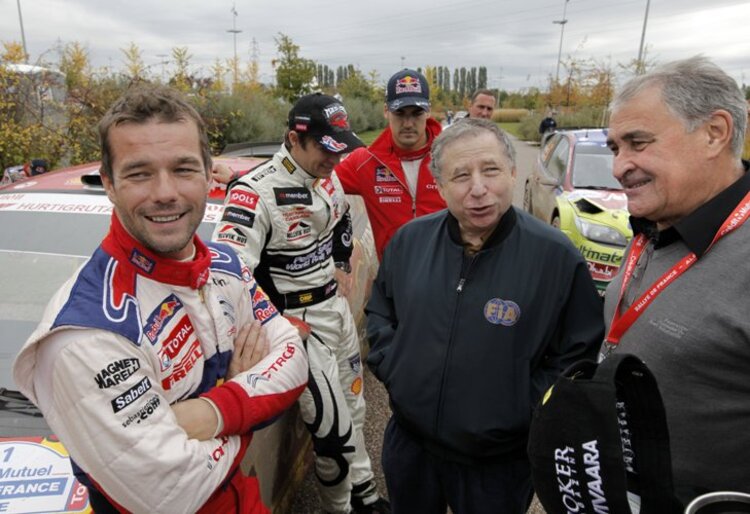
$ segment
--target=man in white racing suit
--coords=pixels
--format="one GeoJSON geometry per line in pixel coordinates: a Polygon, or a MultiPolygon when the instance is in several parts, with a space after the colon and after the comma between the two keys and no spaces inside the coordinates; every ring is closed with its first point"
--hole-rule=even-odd
{"type": "Polygon", "coordinates": [[[162,86],[132,89],[113,105],[99,125],[102,147],[102,180],[114,208],[110,230],[95,253],[53,297],[38,327],[17,357],[12,371],[21,391],[39,406],[51,428],[70,453],[78,479],[88,487],[94,512],[186,513],[191,512],[252,514],[269,512],[262,502],[256,478],[245,477],[239,467],[255,428],[274,419],[297,400],[307,381],[307,358],[296,330],[279,314],[232,248],[219,244],[206,245],[194,234],[204,215],[211,160],[203,123],[193,108],[175,92],[162,86]]]}
{"type": "Polygon", "coordinates": [[[362,431],[365,413],[362,370],[358,336],[342,284],[348,284],[344,276],[338,283],[334,276],[348,274],[351,249],[351,221],[343,189],[333,170],[343,154],[363,145],[350,130],[347,113],[342,103],[330,96],[314,94],[301,97],[290,111],[285,143],[269,162],[251,171],[234,184],[226,197],[224,215],[214,231],[213,240],[231,245],[240,253],[274,303],[284,314],[300,318],[312,328],[306,343],[310,366],[308,387],[299,399],[302,416],[313,437],[315,468],[324,509],[330,512],[389,512],[388,502],[378,496],[362,431]]]}

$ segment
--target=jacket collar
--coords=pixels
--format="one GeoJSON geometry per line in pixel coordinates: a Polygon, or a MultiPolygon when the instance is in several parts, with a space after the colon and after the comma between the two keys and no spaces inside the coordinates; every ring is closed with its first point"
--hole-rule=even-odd
{"type": "Polygon", "coordinates": [[[210,250],[197,235],[192,236],[196,252],[193,260],[186,262],[179,261],[158,256],[146,248],[131,236],[122,225],[117,215],[113,212],[109,232],[102,242],[101,247],[109,254],[117,260],[120,265],[135,273],[155,281],[178,286],[185,286],[197,289],[203,286],[208,279],[211,260],[210,250]]]}
{"type": "MultiPolygon", "coordinates": [[[[368,149],[374,152],[383,152],[387,154],[396,154],[392,133],[389,125],[383,131],[373,142],[368,149]]],[[[426,128],[428,140],[427,148],[431,148],[432,143],[435,137],[440,134],[442,127],[438,121],[431,117],[430,116],[427,120],[426,128]]]]}
{"type": "MultiPolygon", "coordinates": [[[[506,239],[517,223],[517,215],[514,207],[512,205],[502,216],[494,230],[480,248],[479,252],[493,248],[499,245],[506,239]]],[[[469,247],[462,239],[458,221],[449,210],[447,213],[447,225],[449,236],[453,242],[465,248],[469,247]]]]}

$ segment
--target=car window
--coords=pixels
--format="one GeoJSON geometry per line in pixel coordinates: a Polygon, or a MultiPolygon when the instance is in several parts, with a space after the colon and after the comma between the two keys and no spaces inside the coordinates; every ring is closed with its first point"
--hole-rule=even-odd
{"type": "Polygon", "coordinates": [[[559,143],[549,158],[546,168],[550,177],[560,182],[562,182],[568,163],[570,145],[566,138],[561,138],[559,143]]]}
{"type": "Polygon", "coordinates": [[[592,144],[580,144],[575,147],[571,181],[574,188],[587,189],[622,189],[621,185],[613,176],[613,155],[610,149],[606,145],[592,144]]]}

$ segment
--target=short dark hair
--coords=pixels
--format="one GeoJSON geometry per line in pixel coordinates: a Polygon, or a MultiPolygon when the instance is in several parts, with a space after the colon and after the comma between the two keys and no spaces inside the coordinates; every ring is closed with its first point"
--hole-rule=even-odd
{"type": "MultiPolygon", "coordinates": [[[[308,141],[315,141],[314,136],[306,132],[299,131],[295,131],[298,137],[299,142],[302,149],[306,149],[308,141]]],[[[289,139],[289,134],[291,131],[291,129],[286,129],[284,136],[284,140],[283,140],[285,148],[289,151],[291,150],[291,143],[289,139]]]]}
{"type": "Polygon", "coordinates": [[[479,95],[485,95],[493,97],[497,103],[497,95],[495,91],[490,89],[477,89],[472,95],[470,100],[472,104],[475,101],[479,95]]]}
{"type": "Polygon", "coordinates": [[[188,120],[194,121],[198,131],[203,161],[207,172],[211,169],[212,163],[210,148],[205,124],[198,113],[179,92],[166,86],[147,84],[142,84],[133,87],[120,97],[108,110],[98,124],[98,129],[101,151],[101,164],[100,173],[113,180],[112,169],[112,157],[109,138],[110,128],[126,123],[144,124],[153,119],[169,123],[188,120]]]}

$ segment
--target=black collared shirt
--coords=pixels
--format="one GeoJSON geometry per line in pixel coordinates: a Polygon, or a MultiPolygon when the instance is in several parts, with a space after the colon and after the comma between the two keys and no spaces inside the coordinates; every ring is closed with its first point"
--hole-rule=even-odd
{"type": "Polygon", "coordinates": [[[687,247],[699,258],[705,253],[723,223],[750,190],[750,161],[741,161],[746,172],[743,176],[723,191],[672,226],[660,231],[656,230],[656,224],[644,218],[636,218],[631,216],[630,220],[635,234],[642,233],[654,241],[654,247],[658,249],[667,246],[681,238],[687,247]]]}

